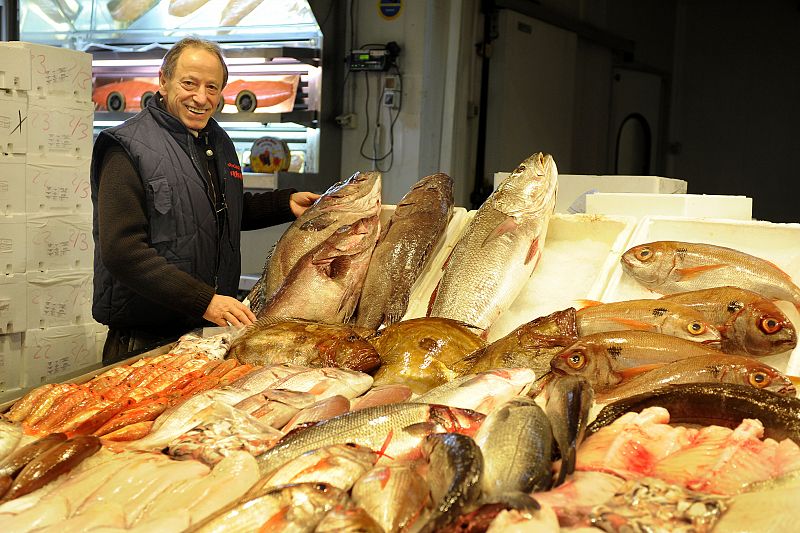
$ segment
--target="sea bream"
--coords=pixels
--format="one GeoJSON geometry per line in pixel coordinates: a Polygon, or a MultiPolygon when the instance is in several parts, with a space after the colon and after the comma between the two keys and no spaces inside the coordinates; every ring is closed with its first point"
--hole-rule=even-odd
{"type": "Polygon", "coordinates": [[[708,244],[673,241],[657,241],[632,247],[621,256],[622,269],[647,288],[665,294],[729,285],[745,288],[773,299],[789,301],[800,311],[800,288],[793,281],[789,275],[770,261],[730,248],[708,244]]]}
{"type": "Polygon", "coordinates": [[[383,229],[370,264],[358,309],[356,320],[358,326],[375,330],[382,325],[387,326],[400,321],[406,312],[412,287],[423,269],[430,253],[444,232],[452,216],[453,206],[453,179],[445,173],[436,173],[420,179],[398,204],[387,225],[383,229]]]}
{"type": "Polygon", "coordinates": [[[381,174],[377,172],[357,172],[349,178],[333,185],[310,207],[292,223],[276,244],[265,265],[264,272],[248,296],[253,312],[257,315],[267,301],[281,285],[283,281],[299,259],[322,243],[342,226],[351,224],[362,218],[380,214],[381,204],[381,174]]]}
{"type": "Polygon", "coordinates": [[[454,248],[433,298],[429,316],[451,318],[479,328],[487,335],[490,327],[500,314],[510,306],[534,271],[544,247],[548,225],[555,206],[557,186],[557,167],[551,155],[536,153],[521,163],[483,204],[454,248]]]}
{"type": "Polygon", "coordinates": [[[318,246],[302,256],[287,275],[275,293],[265,304],[258,317],[291,318],[330,323],[345,323],[350,319],[356,307],[366,275],[372,252],[376,244],[380,225],[378,216],[374,215],[340,227],[318,246]]]}

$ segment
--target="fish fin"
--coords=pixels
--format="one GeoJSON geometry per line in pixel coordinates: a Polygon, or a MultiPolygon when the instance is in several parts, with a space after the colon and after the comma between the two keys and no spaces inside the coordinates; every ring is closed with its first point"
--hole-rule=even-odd
{"type": "Polygon", "coordinates": [[[561,451],[562,459],[558,475],[551,489],[560,485],[565,481],[566,477],[574,472],[576,463],[576,447],[572,446],[567,450],[565,455],[563,450],[561,451]]]}
{"type": "Polygon", "coordinates": [[[448,266],[452,256],[455,249],[455,247],[453,247],[448,254],[447,258],[446,259],[443,263],[441,269],[443,271],[445,271],[448,266]]]}
{"type": "Polygon", "coordinates": [[[537,236],[531,243],[529,250],[524,263],[526,265],[532,261],[536,256],[538,264],[539,248],[539,237],[537,236]]]}
{"type": "Polygon", "coordinates": [[[706,265],[694,267],[680,269],[676,269],[676,271],[680,276],[680,281],[692,279],[697,276],[706,272],[730,266],[726,264],[715,264],[713,265],[706,265]]]}
{"type": "Polygon", "coordinates": [[[424,437],[432,433],[434,433],[440,430],[440,426],[433,422],[418,422],[405,427],[403,430],[404,431],[414,436],[419,437],[424,437]]]}
{"type": "Polygon", "coordinates": [[[604,303],[601,301],[586,299],[579,299],[574,301],[580,306],[580,310],[601,305],[604,303]]]}
{"type": "MultiPolygon", "coordinates": [[[[791,282],[793,281],[791,276],[780,267],[778,265],[771,261],[764,259],[768,264],[775,268],[778,274],[782,276],[785,280],[787,280],[791,282]]],[[[800,303],[796,305],[800,306],[800,303]]]]}
{"type": "Polygon", "coordinates": [[[519,226],[514,217],[508,216],[494,228],[484,240],[481,246],[486,246],[488,242],[505,234],[514,232],[519,226]]]}
{"type": "Polygon", "coordinates": [[[646,331],[652,331],[655,329],[653,325],[649,323],[638,320],[619,317],[616,317],[609,319],[613,322],[626,326],[631,329],[635,330],[646,331]]]}
{"type": "Polygon", "coordinates": [[[800,376],[789,375],[787,374],[786,376],[792,383],[796,385],[800,385],[800,376]]]}
{"type": "Polygon", "coordinates": [[[336,217],[331,213],[323,213],[318,216],[307,221],[301,225],[300,224],[299,230],[304,231],[320,231],[325,229],[336,222],[336,217]]]}
{"type": "Polygon", "coordinates": [[[429,317],[431,316],[432,309],[438,293],[441,283],[440,279],[430,296],[428,306],[426,313],[426,316],[429,317]]]}
{"type": "Polygon", "coordinates": [[[620,375],[623,380],[624,381],[645,373],[651,370],[663,367],[665,364],[656,363],[654,364],[650,364],[629,368],[624,369],[617,371],[617,374],[620,375]]]}
{"type": "Polygon", "coordinates": [[[541,505],[531,495],[521,491],[509,491],[488,495],[482,499],[482,504],[493,504],[498,503],[502,504],[508,508],[527,512],[538,511],[541,505]]]}

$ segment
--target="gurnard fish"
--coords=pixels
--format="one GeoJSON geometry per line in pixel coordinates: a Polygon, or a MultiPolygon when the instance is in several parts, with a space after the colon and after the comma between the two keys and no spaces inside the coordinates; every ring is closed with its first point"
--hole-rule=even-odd
{"type": "Polygon", "coordinates": [[[369,264],[371,255],[376,243],[380,226],[379,219],[377,215],[360,219],[349,225],[341,226],[322,243],[300,258],[283,280],[281,284],[256,317],[293,318],[338,324],[347,322],[353,314],[359,298],[369,264]]]}
{"type": "Polygon", "coordinates": [[[313,367],[338,367],[367,372],[374,370],[382,363],[374,347],[368,342],[352,327],[345,325],[337,325],[297,320],[287,320],[263,318],[251,326],[247,326],[233,342],[228,356],[241,362],[262,365],[284,363],[313,367]]]}
{"type": "Polygon", "coordinates": [[[517,397],[508,401],[488,415],[475,437],[475,441],[482,451],[484,461],[481,500],[485,503],[504,503],[512,508],[531,511],[538,508],[538,504],[528,495],[535,490],[547,490],[552,484],[551,460],[553,435],[550,421],[541,408],[534,400],[526,397],[517,397]]]}
{"type": "Polygon", "coordinates": [[[557,167],[551,155],[536,153],[521,163],[483,204],[454,248],[446,264],[442,278],[435,292],[429,316],[451,318],[479,328],[487,335],[490,327],[497,317],[510,306],[534,271],[544,247],[549,221],[555,206],[557,183],[557,167]]]}
{"type": "Polygon", "coordinates": [[[665,294],[730,285],[744,288],[773,299],[789,301],[800,311],[800,289],[784,271],[771,262],[734,249],[709,244],[672,241],[657,241],[632,247],[621,256],[622,269],[647,288],[665,294]]]}
{"type": "Polygon", "coordinates": [[[578,335],[585,336],[595,333],[626,330],[646,331],[670,335],[716,348],[720,346],[721,334],[702,313],[679,303],[660,300],[645,299],[622,301],[588,306],[576,312],[578,335]]]}
{"type": "Polygon", "coordinates": [[[668,410],[671,423],[682,424],[718,425],[734,429],[745,419],[757,419],[764,425],[765,437],[780,440],[789,438],[800,445],[800,399],[787,396],[781,396],[751,386],[723,383],[691,383],[671,385],[626,398],[606,405],[587,428],[587,436],[612,423],[627,412],[637,412],[652,406],[661,406],[668,410]]]}
{"type": "Polygon", "coordinates": [[[261,472],[265,475],[305,452],[332,444],[353,443],[379,451],[384,458],[398,459],[419,456],[422,441],[427,433],[442,432],[457,432],[473,436],[485,416],[469,410],[436,405],[412,403],[399,403],[368,408],[344,414],[327,420],[305,429],[285,436],[271,449],[257,458],[261,472]]]}
{"type": "Polygon", "coordinates": [[[320,245],[342,226],[351,224],[363,218],[378,215],[381,207],[381,174],[377,172],[357,172],[347,179],[331,186],[318,200],[293,222],[276,244],[265,265],[264,272],[248,296],[253,312],[258,315],[266,302],[283,283],[285,278],[301,257],[320,245]]]}
{"type": "Polygon", "coordinates": [[[669,301],[691,307],[704,315],[720,332],[722,336],[721,350],[726,353],[755,356],[771,355],[791,350],[797,345],[797,337],[796,328],[782,311],[772,301],[761,295],[749,290],[731,286],[723,286],[662,296],[661,301],[669,301]]]}
{"type": "Polygon", "coordinates": [[[355,320],[356,325],[374,330],[400,321],[406,312],[411,289],[425,265],[429,255],[444,232],[452,216],[453,204],[453,179],[445,173],[437,173],[421,178],[399,202],[387,225],[383,229],[371,260],[355,320]]]}
{"type": "Polygon", "coordinates": [[[550,422],[554,441],[557,445],[561,460],[558,475],[553,485],[558,486],[563,483],[567,475],[571,475],[575,469],[577,449],[583,439],[594,399],[594,392],[589,382],[580,376],[571,376],[558,376],[551,380],[547,387],[547,399],[545,411],[550,422]]]}

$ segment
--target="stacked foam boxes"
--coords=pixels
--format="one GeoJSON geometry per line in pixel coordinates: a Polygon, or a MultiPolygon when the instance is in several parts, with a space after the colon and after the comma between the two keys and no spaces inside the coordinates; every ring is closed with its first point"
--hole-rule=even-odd
{"type": "Polygon", "coordinates": [[[0,49],[0,399],[14,398],[24,389],[63,379],[98,366],[101,359],[97,346],[105,330],[91,318],[93,242],[91,232],[91,205],[89,172],[93,135],[91,55],[67,49],[17,42],[2,42],[0,49]]]}

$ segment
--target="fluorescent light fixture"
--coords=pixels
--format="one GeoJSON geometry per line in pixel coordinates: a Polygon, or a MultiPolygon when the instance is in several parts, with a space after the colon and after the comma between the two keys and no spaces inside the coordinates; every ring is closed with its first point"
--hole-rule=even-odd
{"type": "Polygon", "coordinates": [[[161,66],[162,60],[158,59],[117,59],[115,60],[93,60],[93,66],[105,67],[126,66],[161,66]]]}

